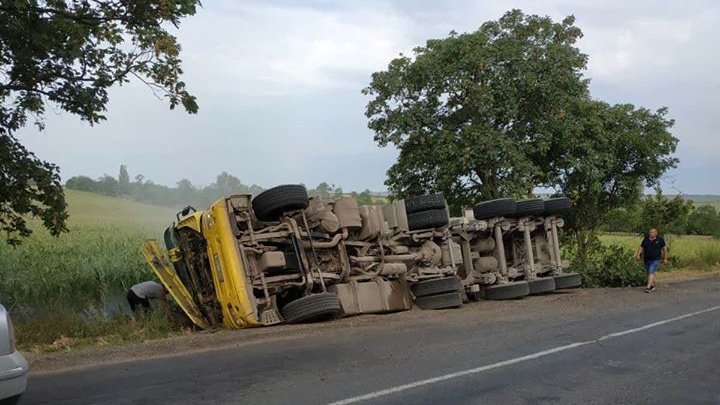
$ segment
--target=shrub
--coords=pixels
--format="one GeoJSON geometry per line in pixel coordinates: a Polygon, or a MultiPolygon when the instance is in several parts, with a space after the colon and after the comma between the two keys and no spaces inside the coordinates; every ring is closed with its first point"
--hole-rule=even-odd
{"type": "Polygon", "coordinates": [[[602,245],[598,239],[593,240],[582,254],[578,254],[577,246],[571,242],[567,247],[571,260],[570,271],[581,273],[583,280],[583,286],[588,288],[607,287],[619,287],[642,286],[646,280],[646,274],[641,264],[635,261],[633,251],[627,247],[620,245],[602,245]]]}

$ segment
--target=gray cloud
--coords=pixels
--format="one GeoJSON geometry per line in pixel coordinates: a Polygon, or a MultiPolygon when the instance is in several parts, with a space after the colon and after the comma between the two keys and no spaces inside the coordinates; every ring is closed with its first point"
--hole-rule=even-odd
{"type": "Polygon", "coordinates": [[[568,1],[408,1],[383,2],[310,1],[302,5],[289,1],[225,1],[208,2],[198,15],[184,22],[179,32],[185,62],[186,80],[200,101],[200,113],[192,117],[178,111],[170,111],[143,86],[135,83],[113,90],[107,121],[92,128],[65,113],[50,114],[44,133],[28,128],[20,134],[24,143],[41,157],[61,164],[63,178],[81,174],[95,176],[116,172],[119,164],[128,164],[132,175],[140,173],[160,183],[171,184],[184,177],[198,184],[209,184],[222,169],[238,176],[245,182],[263,185],[300,181],[313,185],[325,180],[350,189],[383,189],[384,173],[396,158],[396,150],[376,148],[363,113],[367,100],[360,92],[373,72],[384,68],[391,58],[433,38],[445,37],[450,30],[468,31],[514,7],[559,19],[573,13],[585,35],[579,46],[591,56],[588,70],[593,96],[611,102],[627,102],[652,108],[668,106],[677,123],[674,132],[680,139],[680,167],[667,175],[665,186],[688,193],[720,193],[720,181],[711,175],[720,169],[716,156],[720,148],[719,125],[720,59],[715,41],[720,37],[720,6],[714,1],[669,2],[629,1],[592,2],[568,1]]]}

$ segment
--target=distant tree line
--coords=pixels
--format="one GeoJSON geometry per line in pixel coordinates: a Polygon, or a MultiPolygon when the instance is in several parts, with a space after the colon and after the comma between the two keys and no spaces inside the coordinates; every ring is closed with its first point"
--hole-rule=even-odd
{"type": "MultiPolygon", "coordinates": [[[[121,164],[118,176],[104,175],[98,179],[94,179],[87,176],[76,176],[66,180],[65,187],[69,189],[91,192],[109,196],[122,196],[140,202],[177,208],[189,205],[199,208],[208,206],[221,197],[236,194],[258,194],[265,189],[257,184],[249,185],[243,184],[239,178],[224,171],[217,176],[215,182],[203,187],[193,185],[189,179],[182,179],[176,183],[175,187],[157,184],[140,174],[131,180],[126,166],[121,164]]],[[[376,198],[370,190],[359,192],[344,193],[341,187],[326,182],[322,182],[313,189],[308,188],[309,196],[336,197],[344,195],[350,195],[356,198],[360,204],[372,204],[376,198]]]]}
{"type": "Polygon", "coordinates": [[[646,197],[634,204],[613,210],[607,215],[604,230],[614,232],[643,233],[652,228],[657,228],[662,233],[680,235],[684,234],[699,235],[709,235],[720,239],[720,214],[712,204],[696,204],[691,200],[678,196],[667,198],[658,188],[655,195],[646,197]]]}

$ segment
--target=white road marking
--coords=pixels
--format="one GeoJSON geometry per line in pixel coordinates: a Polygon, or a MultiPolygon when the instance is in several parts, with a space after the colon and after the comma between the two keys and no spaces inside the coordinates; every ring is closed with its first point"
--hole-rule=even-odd
{"type": "Polygon", "coordinates": [[[623,336],[653,328],[720,309],[720,305],[652,323],[639,327],[609,334],[593,340],[573,343],[567,345],[561,346],[519,357],[475,368],[455,372],[378,391],[333,402],[328,405],[344,405],[362,402],[398,393],[420,387],[434,384],[507,366],[550,355],[556,353],[576,348],[614,338],[623,336]]]}

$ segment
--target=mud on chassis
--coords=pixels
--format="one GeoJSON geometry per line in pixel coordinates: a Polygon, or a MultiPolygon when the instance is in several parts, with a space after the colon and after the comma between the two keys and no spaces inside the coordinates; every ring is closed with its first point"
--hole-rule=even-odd
{"type": "MultiPolygon", "coordinates": [[[[346,314],[408,310],[412,304],[407,286],[409,281],[424,294],[429,307],[460,306],[457,278],[439,280],[445,293],[453,283],[457,299],[448,301],[448,296],[438,297],[438,284],[420,280],[441,277],[455,271],[451,261],[443,260],[442,248],[433,241],[448,240],[447,233],[433,229],[447,224],[446,210],[438,217],[438,209],[413,212],[408,220],[401,202],[383,208],[372,206],[359,208],[352,198],[329,200],[313,199],[309,201],[304,186],[287,185],[270,189],[251,200],[249,195],[234,196],[217,201],[206,211],[200,213],[189,207],[178,215],[178,222],[167,229],[165,235],[168,257],[164,255],[155,241],[145,242],[143,252],[156,273],[191,320],[202,328],[215,327],[238,328],[287,322],[300,322],[341,315],[344,307],[346,314]],[[392,217],[392,228],[383,216],[383,211],[392,217]]],[[[418,298],[417,303],[422,307],[423,299],[418,298]]]]}
{"type": "Polygon", "coordinates": [[[284,320],[301,322],[308,317],[337,316],[342,310],[336,296],[325,292],[327,285],[338,278],[338,274],[324,274],[317,266],[311,267],[304,245],[308,242],[309,231],[293,217],[283,214],[300,213],[307,204],[307,196],[304,188],[286,187],[259,198],[263,208],[254,210],[250,195],[238,195],[218,200],[206,211],[196,211],[189,207],[178,214],[178,221],[165,230],[165,243],[169,254],[165,256],[155,240],[145,242],[142,251],[154,271],[193,323],[202,328],[226,327],[235,329],[252,326],[276,324],[284,320]]]}
{"type": "Polygon", "coordinates": [[[570,201],[565,197],[546,200],[536,199],[517,201],[510,199],[497,199],[478,204],[462,218],[452,219],[450,228],[454,241],[461,246],[463,261],[458,272],[471,299],[509,299],[549,292],[559,288],[574,288],[580,285],[580,275],[564,273],[565,265],[560,258],[560,252],[556,229],[564,224],[557,215],[570,208],[570,201]]]}
{"type": "MultiPolygon", "coordinates": [[[[352,205],[356,219],[355,226],[344,229],[338,243],[344,246],[340,253],[346,252],[349,265],[339,282],[329,287],[329,291],[336,293],[340,299],[346,315],[389,312],[410,309],[413,301],[410,296],[409,285],[416,305],[424,309],[436,309],[457,307],[462,304],[462,291],[459,281],[455,276],[455,260],[448,248],[451,235],[447,232],[448,215],[444,197],[437,195],[400,200],[385,206],[371,205],[358,207],[350,197],[337,200],[312,198],[305,212],[312,229],[317,229],[332,234],[335,228],[333,217],[352,205]],[[338,208],[341,202],[345,208],[338,208]]],[[[327,257],[330,269],[338,252],[329,251],[327,257]]]]}
{"type": "Polygon", "coordinates": [[[581,286],[581,278],[579,274],[567,272],[568,262],[562,260],[558,233],[558,229],[563,227],[564,221],[558,214],[562,213],[553,207],[553,203],[562,201],[558,198],[544,201],[546,206],[541,216],[527,217],[518,219],[516,230],[512,237],[512,261],[516,267],[521,269],[529,283],[530,294],[540,294],[554,290],[574,288],[581,286]]]}

